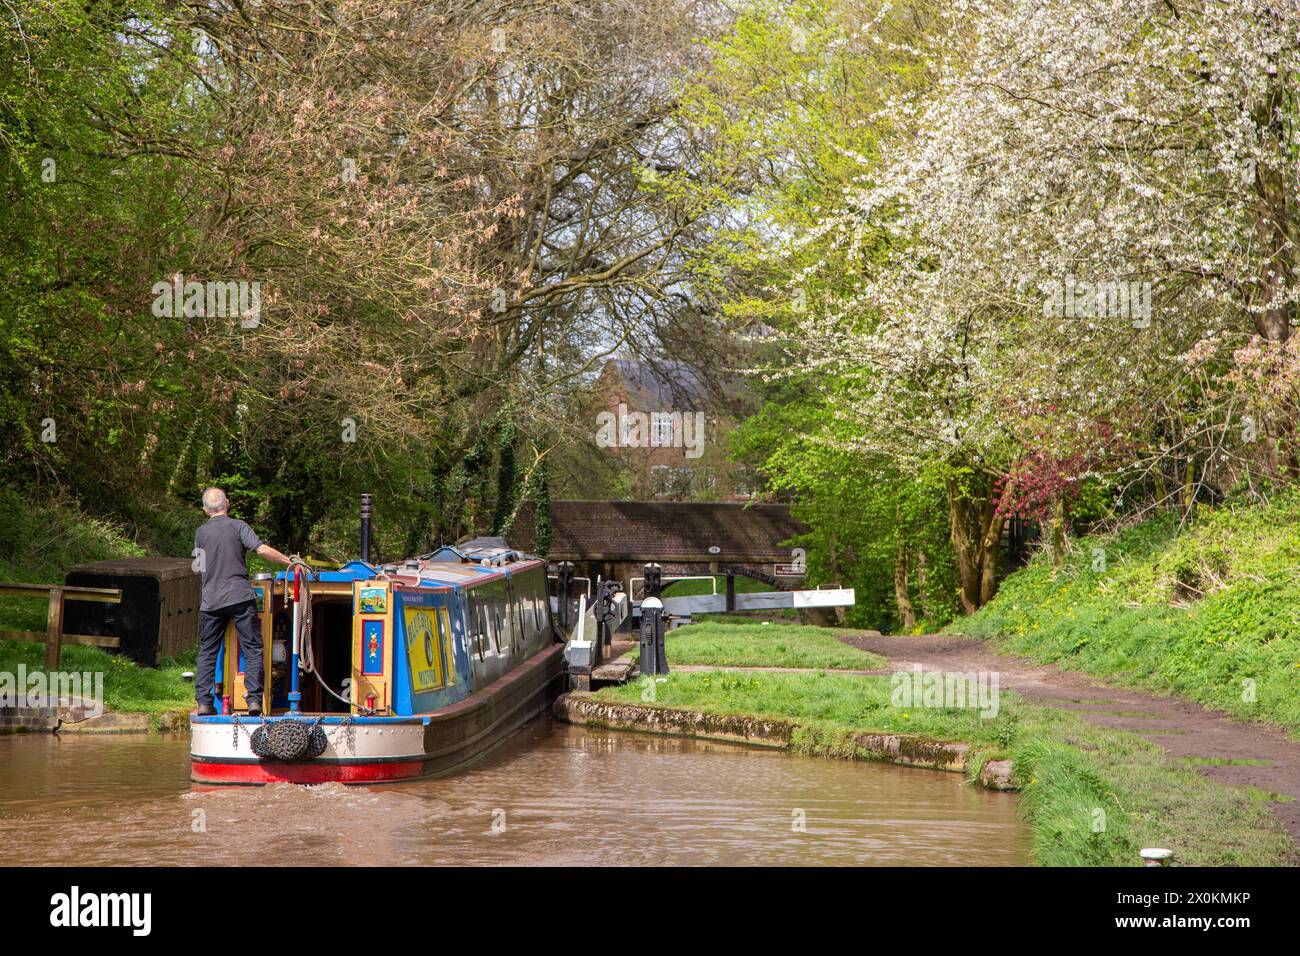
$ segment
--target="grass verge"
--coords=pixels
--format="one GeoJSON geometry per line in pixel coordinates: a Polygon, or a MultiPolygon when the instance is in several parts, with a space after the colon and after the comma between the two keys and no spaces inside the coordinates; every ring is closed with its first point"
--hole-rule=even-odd
{"type": "Polygon", "coordinates": [[[1162,516],[1112,535],[1078,539],[1059,569],[1044,554],[1004,581],[994,599],[976,613],[950,626],[949,631],[989,638],[997,650],[1077,669],[1110,682],[1155,688],[1228,712],[1241,719],[1274,723],[1300,735],[1300,493],[1292,491],[1262,506],[1202,508],[1195,522],[1181,531],[1175,516],[1162,516]]]}
{"type": "MultiPolygon", "coordinates": [[[[181,661],[167,663],[156,669],[139,666],[129,659],[94,647],[66,646],[61,654],[61,669],[65,672],[103,674],[105,703],[110,711],[155,714],[179,710],[188,710],[194,707],[194,684],[180,677],[184,670],[194,671],[194,651],[181,661]]],[[[0,671],[17,675],[19,664],[25,665],[27,673],[44,670],[44,645],[0,641],[0,671]]]]}
{"type": "Polygon", "coordinates": [[[670,664],[748,667],[777,667],[823,669],[872,669],[885,666],[887,662],[883,657],[845,644],[837,636],[846,632],[834,629],[790,624],[759,624],[751,621],[742,626],[733,622],[723,623],[705,621],[677,628],[666,635],[666,651],[670,664]]]}

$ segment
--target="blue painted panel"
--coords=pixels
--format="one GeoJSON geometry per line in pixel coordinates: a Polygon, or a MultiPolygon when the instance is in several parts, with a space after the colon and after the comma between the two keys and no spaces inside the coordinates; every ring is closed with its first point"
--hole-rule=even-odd
{"type": "Polygon", "coordinates": [[[384,622],[380,620],[367,620],[363,622],[362,639],[362,674],[367,675],[382,675],[384,671],[384,622]]]}
{"type": "Polygon", "coordinates": [[[224,666],[225,642],[223,639],[218,646],[214,677],[214,684],[212,696],[214,706],[220,708],[220,696],[217,692],[215,684],[224,684],[224,666]]]}
{"type": "Polygon", "coordinates": [[[395,590],[393,596],[393,650],[392,699],[394,714],[404,716],[414,714],[414,710],[411,691],[412,685],[406,648],[406,635],[404,610],[409,600],[418,597],[405,591],[395,590]]]}

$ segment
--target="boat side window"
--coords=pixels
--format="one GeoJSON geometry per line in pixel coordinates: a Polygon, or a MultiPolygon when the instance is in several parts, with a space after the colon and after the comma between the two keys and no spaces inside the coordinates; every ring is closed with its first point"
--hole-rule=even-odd
{"type": "Polygon", "coordinates": [[[532,633],[534,637],[541,629],[541,614],[540,601],[537,589],[537,573],[535,571],[530,574],[529,583],[529,593],[532,615],[532,633]]]}
{"type": "Polygon", "coordinates": [[[543,579],[539,579],[538,572],[534,571],[532,575],[532,590],[534,619],[536,630],[540,632],[543,627],[542,604],[544,589],[543,579]],[[539,593],[539,585],[541,588],[541,593],[539,593]]]}
{"type": "Polygon", "coordinates": [[[515,627],[519,634],[519,644],[528,644],[528,631],[524,631],[524,593],[516,589],[515,594],[515,627]]]}
{"type": "Polygon", "coordinates": [[[521,624],[526,644],[530,643],[535,634],[534,596],[532,590],[531,575],[520,582],[520,600],[519,605],[521,624]]]}
{"type": "Polygon", "coordinates": [[[484,659],[483,645],[484,641],[480,608],[477,599],[471,595],[467,595],[467,616],[469,627],[470,639],[473,643],[475,651],[480,661],[484,659]]]}
{"type": "Polygon", "coordinates": [[[465,625],[465,629],[468,655],[472,658],[475,654],[477,647],[474,623],[472,613],[472,607],[470,603],[468,595],[466,595],[463,610],[463,618],[465,625]]]}
{"type": "Polygon", "coordinates": [[[534,572],[533,582],[534,596],[534,613],[537,629],[540,633],[544,628],[545,624],[544,604],[546,600],[545,574],[540,570],[534,572]]]}
{"type": "Polygon", "coordinates": [[[455,670],[455,650],[454,639],[447,609],[443,607],[438,609],[437,622],[439,637],[439,652],[443,678],[447,686],[452,686],[456,683],[455,670]]]}
{"type": "Polygon", "coordinates": [[[526,645],[532,636],[530,610],[532,598],[531,591],[531,582],[526,576],[518,580],[516,587],[516,605],[521,636],[526,645]]]}
{"type": "Polygon", "coordinates": [[[510,603],[511,610],[515,611],[515,632],[519,637],[520,645],[528,644],[528,633],[524,629],[524,599],[525,595],[521,583],[510,585],[513,599],[510,603]]]}
{"type": "Polygon", "coordinates": [[[506,631],[508,635],[509,645],[512,653],[518,649],[518,631],[514,613],[515,599],[513,586],[508,580],[502,584],[502,611],[504,618],[506,631]]]}
{"type": "Polygon", "coordinates": [[[513,630],[514,640],[511,645],[518,647],[524,643],[520,597],[519,590],[512,581],[507,586],[509,623],[513,630]]]}

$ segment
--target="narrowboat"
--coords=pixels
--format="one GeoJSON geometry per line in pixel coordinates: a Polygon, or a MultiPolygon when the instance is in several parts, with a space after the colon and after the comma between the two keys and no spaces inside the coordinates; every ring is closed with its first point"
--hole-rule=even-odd
{"type": "Polygon", "coordinates": [[[553,623],[544,561],[515,551],[501,538],[479,538],[394,565],[376,567],[360,559],[333,571],[313,572],[301,565],[253,578],[263,636],[265,685],[260,716],[249,716],[244,684],[244,664],[233,626],[228,629],[217,666],[217,716],[191,716],[192,780],[206,784],[326,783],[376,784],[444,774],[470,763],[548,707],[563,682],[563,640],[553,623]]]}

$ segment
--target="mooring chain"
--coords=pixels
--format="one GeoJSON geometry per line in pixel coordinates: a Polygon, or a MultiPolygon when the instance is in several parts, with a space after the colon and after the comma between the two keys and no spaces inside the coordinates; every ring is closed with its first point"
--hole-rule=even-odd
{"type": "Polygon", "coordinates": [[[338,725],[343,734],[343,737],[346,741],[349,752],[355,754],[355,724],[352,715],[348,714],[341,719],[338,725]]]}
{"type": "Polygon", "coordinates": [[[265,726],[266,722],[265,716],[259,715],[258,727],[251,731],[244,728],[238,714],[232,714],[232,747],[237,750],[238,746],[239,732],[242,730],[249,739],[251,748],[252,736],[260,727],[265,726]]]}

